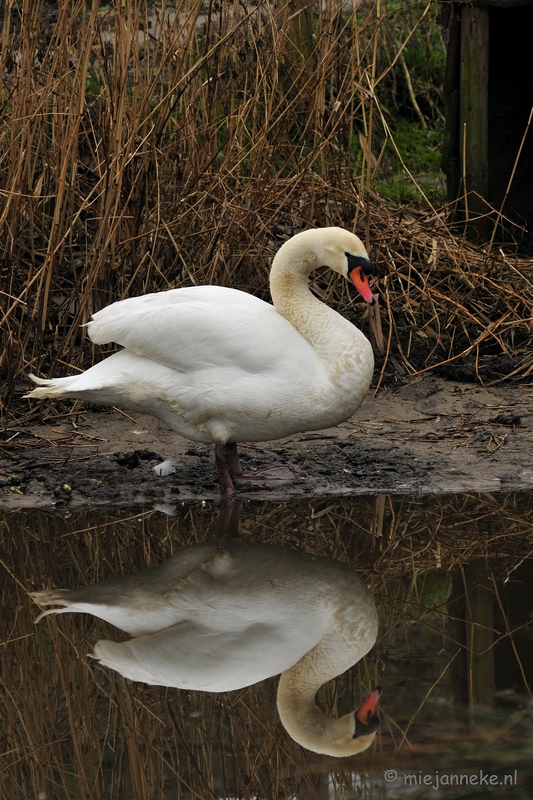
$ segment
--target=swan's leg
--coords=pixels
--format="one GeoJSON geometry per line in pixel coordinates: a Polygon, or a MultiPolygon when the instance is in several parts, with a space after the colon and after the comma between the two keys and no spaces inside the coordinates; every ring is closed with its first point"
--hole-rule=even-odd
{"type": "Polygon", "coordinates": [[[227,497],[222,499],[221,503],[217,534],[217,546],[219,550],[227,550],[230,541],[239,538],[239,520],[242,501],[236,500],[232,497],[227,497]]]}
{"type": "Polygon", "coordinates": [[[243,473],[238,454],[237,447],[237,443],[230,442],[225,445],[227,453],[227,457],[230,474],[233,479],[237,478],[238,479],[243,477],[243,473]]]}
{"type": "Polygon", "coordinates": [[[215,461],[218,473],[221,494],[226,497],[234,495],[236,491],[232,479],[230,468],[230,456],[227,445],[215,444],[215,461]]]}

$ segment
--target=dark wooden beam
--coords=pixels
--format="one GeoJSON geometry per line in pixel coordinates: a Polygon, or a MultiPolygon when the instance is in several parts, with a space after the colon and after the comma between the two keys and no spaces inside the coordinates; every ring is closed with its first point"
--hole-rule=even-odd
{"type": "Polygon", "coordinates": [[[489,8],[461,6],[461,51],[459,128],[460,172],[462,180],[462,192],[465,196],[465,215],[468,221],[468,235],[479,243],[488,240],[488,217],[481,217],[489,210],[484,200],[488,195],[488,79],[489,57],[489,8]]]}
{"type": "Polygon", "coordinates": [[[461,44],[461,10],[453,5],[448,5],[441,17],[441,22],[448,31],[448,38],[446,66],[443,89],[443,99],[445,115],[445,123],[442,148],[441,167],[446,176],[448,201],[452,203],[456,201],[458,197],[460,186],[459,114],[460,100],[461,44]]]}
{"type": "Polygon", "coordinates": [[[527,5],[533,5],[533,0],[459,0],[460,4],[464,6],[468,5],[476,7],[491,7],[508,8],[527,5]]]}
{"type": "Polygon", "coordinates": [[[494,642],[494,590],[491,579],[491,571],[484,558],[475,558],[464,567],[466,596],[465,600],[466,644],[469,664],[468,675],[470,703],[476,706],[490,706],[494,705],[495,687],[494,642]]]}

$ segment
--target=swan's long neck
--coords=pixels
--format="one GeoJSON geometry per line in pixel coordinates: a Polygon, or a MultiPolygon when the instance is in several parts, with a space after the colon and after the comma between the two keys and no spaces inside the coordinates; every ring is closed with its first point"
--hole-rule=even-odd
{"type": "Polygon", "coordinates": [[[318,655],[315,651],[322,646],[322,642],[314,650],[307,654],[292,668],[281,675],[278,688],[277,703],[281,722],[291,737],[302,746],[314,752],[335,755],[339,743],[350,739],[355,729],[354,712],[339,718],[329,717],[318,708],[315,702],[315,696],[321,685],[337,675],[331,675],[326,677],[314,668],[313,662],[318,655]]]}
{"type": "Polygon", "coordinates": [[[332,309],[313,296],[308,286],[308,277],[312,271],[322,266],[313,250],[295,237],[284,244],[274,259],[270,275],[270,289],[273,302],[277,311],[286,318],[313,347],[318,356],[334,370],[335,366],[346,359],[365,365],[370,365],[369,375],[372,371],[373,358],[371,346],[363,333],[332,309]]]}
{"type": "Polygon", "coordinates": [[[362,604],[357,623],[347,609],[330,633],[326,634],[315,648],[309,652],[292,667],[281,675],[278,690],[277,703],[281,721],[290,736],[302,746],[315,752],[337,756],[354,753],[352,740],[355,729],[355,713],[351,712],[339,718],[329,717],[318,708],[315,702],[316,693],[321,686],[341,674],[364,656],[374,644],[377,632],[377,614],[371,598],[364,596],[358,601],[362,604]],[[339,632],[344,629],[344,635],[339,632]]]}

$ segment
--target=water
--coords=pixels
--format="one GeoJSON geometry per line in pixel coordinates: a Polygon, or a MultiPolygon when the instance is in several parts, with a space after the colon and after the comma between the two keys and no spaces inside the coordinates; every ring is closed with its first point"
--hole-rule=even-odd
{"type": "Polygon", "coordinates": [[[277,677],[238,691],[213,694],[134,683],[87,657],[97,639],[124,641],[130,637],[108,624],[85,614],[49,617],[34,625],[38,610],[26,593],[47,587],[74,588],[157,565],[188,544],[216,539],[219,507],[207,505],[179,505],[173,517],[154,510],[88,513],[17,512],[3,515],[1,529],[3,678],[2,797],[17,798],[107,798],[117,800],[156,798],[350,798],[530,796],[533,785],[533,709],[529,687],[533,687],[533,493],[481,497],[474,494],[424,498],[383,497],[348,500],[310,500],[285,503],[249,502],[241,510],[240,532],[243,543],[276,544],[335,559],[354,567],[375,595],[381,628],[375,648],[360,663],[320,691],[317,701],[333,717],[353,710],[378,682],[385,688],[378,713],[383,723],[373,748],[344,760],[317,755],[298,746],[283,729],[276,710],[277,677]]]}

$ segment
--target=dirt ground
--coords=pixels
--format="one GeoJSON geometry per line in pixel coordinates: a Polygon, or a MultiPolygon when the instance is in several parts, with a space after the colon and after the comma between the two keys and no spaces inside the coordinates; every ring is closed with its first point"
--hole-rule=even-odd
{"type": "MultiPolygon", "coordinates": [[[[426,376],[405,385],[380,389],[376,397],[371,392],[355,416],[335,429],[296,435],[273,443],[241,445],[241,460],[247,473],[278,462],[288,464],[296,480],[275,490],[245,492],[249,496],[278,499],[306,496],[393,493],[437,493],[472,490],[480,493],[533,487],[533,385],[503,384],[489,388],[426,376]]],[[[149,416],[127,414],[106,410],[79,411],[50,419],[44,424],[23,428],[10,424],[0,445],[0,507],[57,507],[157,505],[219,498],[214,461],[214,447],[187,442],[149,416]],[[159,478],[152,468],[165,458],[174,460],[176,473],[159,478]]]]}

